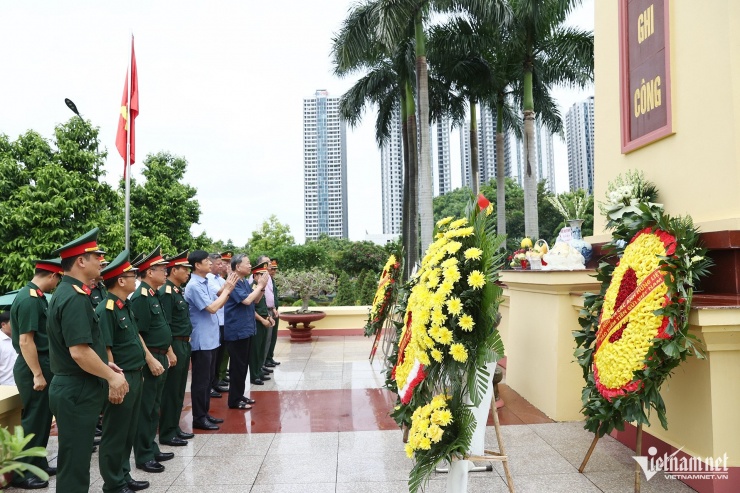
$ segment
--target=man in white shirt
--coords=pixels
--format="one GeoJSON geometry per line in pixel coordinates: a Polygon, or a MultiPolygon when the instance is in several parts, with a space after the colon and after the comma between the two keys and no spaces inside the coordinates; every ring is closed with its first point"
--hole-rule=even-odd
{"type": "Polygon", "coordinates": [[[15,385],[13,370],[17,356],[12,344],[11,333],[10,312],[7,311],[0,314],[0,385],[15,385]]]}

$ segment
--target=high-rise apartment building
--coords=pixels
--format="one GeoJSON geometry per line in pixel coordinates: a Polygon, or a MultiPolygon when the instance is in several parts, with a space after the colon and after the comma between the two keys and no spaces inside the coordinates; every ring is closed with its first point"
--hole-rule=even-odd
{"type": "Polygon", "coordinates": [[[450,137],[450,122],[448,118],[442,117],[436,124],[436,143],[437,157],[436,161],[437,169],[437,189],[438,195],[444,195],[452,190],[451,177],[450,137]]]}
{"type": "MultiPolygon", "coordinates": [[[[489,106],[479,106],[478,131],[479,181],[481,187],[496,178],[497,155],[496,134],[496,116],[489,106]]],[[[461,157],[461,176],[462,186],[471,186],[470,120],[460,127],[461,157]]],[[[511,154],[510,139],[505,136],[504,143],[504,163],[506,176],[511,176],[511,154]]]]}
{"type": "Polygon", "coordinates": [[[393,114],[391,126],[391,132],[387,143],[381,146],[381,176],[382,214],[383,234],[401,234],[403,205],[403,186],[404,178],[402,136],[400,116],[397,109],[393,114]]]}
{"type": "Polygon", "coordinates": [[[304,180],[304,218],[306,239],[316,239],[323,233],[331,237],[348,238],[346,127],[345,122],[340,118],[338,97],[329,97],[327,90],[317,90],[314,97],[303,99],[304,180]]]}
{"type": "Polygon", "coordinates": [[[590,194],[593,194],[594,182],[594,96],[590,96],[584,101],[573,104],[566,114],[566,138],[568,161],[569,183],[571,192],[582,188],[590,194]]]}

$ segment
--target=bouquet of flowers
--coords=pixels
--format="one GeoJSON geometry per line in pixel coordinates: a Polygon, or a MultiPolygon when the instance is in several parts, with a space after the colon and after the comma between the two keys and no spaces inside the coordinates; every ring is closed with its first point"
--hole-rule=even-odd
{"type": "Polygon", "coordinates": [[[439,461],[463,456],[469,448],[475,423],[471,408],[479,404],[491,377],[485,366],[503,356],[503,345],[496,327],[502,291],[497,282],[504,258],[498,251],[505,238],[494,234],[495,224],[489,220],[488,200],[470,201],[465,217],[455,220],[450,216],[437,223],[436,240],[428,248],[416,275],[407,285],[408,297],[391,376],[391,387],[397,390],[399,398],[392,416],[399,424],[410,425],[411,433],[405,452],[416,460],[409,481],[410,491],[415,492],[430,475],[439,461]]]}

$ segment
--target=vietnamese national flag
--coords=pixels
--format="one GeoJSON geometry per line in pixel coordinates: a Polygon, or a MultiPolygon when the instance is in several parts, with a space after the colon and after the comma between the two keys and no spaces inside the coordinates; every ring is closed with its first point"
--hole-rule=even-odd
{"type": "MultiPolygon", "coordinates": [[[[127,132],[130,132],[130,164],[135,163],[135,120],[139,111],[139,100],[136,63],[134,51],[134,41],[132,36],[131,55],[131,76],[130,109],[128,105],[129,90],[128,86],[129,82],[129,75],[127,71],[120,111],[117,135],[116,138],[116,146],[124,161],[126,160],[127,132]]],[[[125,175],[125,166],[124,168],[124,177],[125,175]]]]}

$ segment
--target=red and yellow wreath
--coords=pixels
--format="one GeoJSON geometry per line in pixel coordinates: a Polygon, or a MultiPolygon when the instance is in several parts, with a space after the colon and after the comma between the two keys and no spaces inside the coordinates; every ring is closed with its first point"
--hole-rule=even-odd
{"type": "Polygon", "coordinates": [[[378,286],[371,307],[368,319],[365,326],[365,335],[369,337],[378,333],[381,329],[389,313],[393,298],[393,294],[400,276],[401,263],[397,260],[395,255],[391,255],[385,265],[380,277],[378,286]]]}
{"type": "Polygon", "coordinates": [[[669,320],[667,316],[655,314],[671,301],[667,298],[668,288],[664,280],[665,273],[660,269],[660,259],[675,254],[676,238],[665,231],[653,231],[648,227],[637,233],[626,248],[622,258],[613,273],[611,283],[605,294],[596,340],[594,358],[594,376],[597,389],[607,399],[637,390],[641,383],[633,378],[634,372],[644,367],[645,358],[655,338],[669,338],[666,330],[669,320]]]}

